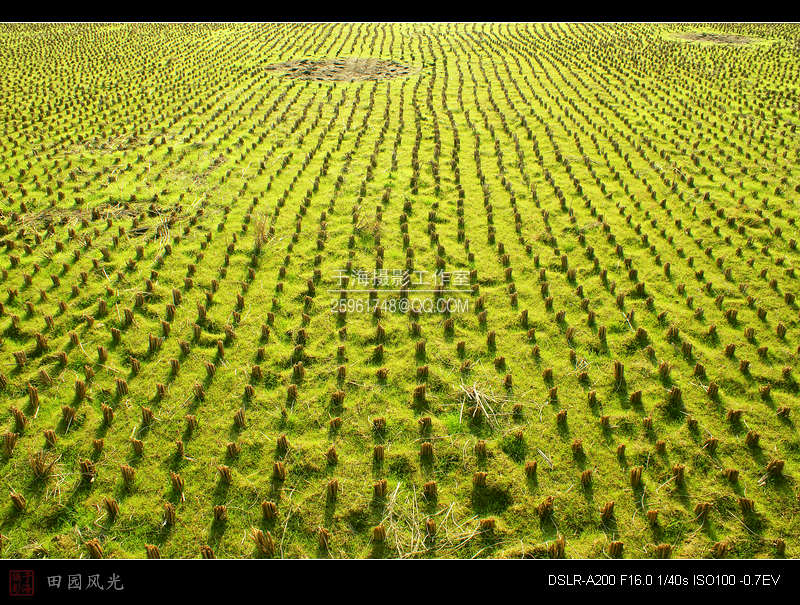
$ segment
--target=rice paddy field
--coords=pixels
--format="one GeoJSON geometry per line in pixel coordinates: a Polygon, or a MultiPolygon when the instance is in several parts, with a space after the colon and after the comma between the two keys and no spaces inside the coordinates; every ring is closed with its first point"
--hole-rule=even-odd
{"type": "Polygon", "coordinates": [[[7,24],[0,27],[0,556],[6,558],[416,558],[799,557],[800,525],[798,226],[800,215],[800,28],[797,24],[268,24],[7,24]]]}

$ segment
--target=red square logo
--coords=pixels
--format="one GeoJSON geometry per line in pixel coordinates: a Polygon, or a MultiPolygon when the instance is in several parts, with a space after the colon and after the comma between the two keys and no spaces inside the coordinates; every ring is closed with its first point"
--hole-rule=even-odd
{"type": "Polygon", "coordinates": [[[9,570],[9,596],[14,597],[34,596],[34,574],[33,570],[9,570]]]}

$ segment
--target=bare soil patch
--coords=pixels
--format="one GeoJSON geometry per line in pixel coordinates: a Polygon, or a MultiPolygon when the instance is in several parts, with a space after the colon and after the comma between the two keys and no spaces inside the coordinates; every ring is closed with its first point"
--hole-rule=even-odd
{"type": "Polygon", "coordinates": [[[753,39],[748,37],[734,34],[720,34],[704,32],[688,32],[677,35],[680,38],[690,41],[698,41],[709,42],[717,44],[726,44],[743,45],[752,43],[753,39]]]}
{"type": "Polygon", "coordinates": [[[373,58],[348,58],[344,59],[330,59],[320,60],[304,59],[273,64],[269,65],[266,69],[284,72],[282,76],[304,80],[333,81],[353,81],[376,80],[407,76],[417,71],[417,69],[393,61],[373,58]]]}

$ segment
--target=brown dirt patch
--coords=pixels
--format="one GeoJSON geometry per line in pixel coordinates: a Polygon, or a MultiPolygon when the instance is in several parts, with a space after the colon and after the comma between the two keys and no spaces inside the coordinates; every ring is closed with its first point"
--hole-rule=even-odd
{"type": "Polygon", "coordinates": [[[741,45],[753,43],[753,39],[748,37],[734,34],[720,34],[704,32],[690,32],[677,35],[679,38],[690,41],[696,41],[709,42],[717,44],[725,44],[741,45]]]}
{"type": "Polygon", "coordinates": [[[345,59],[334,59],[318,60],[304,59],[273,64],[269,65],[266,69],[284,72],[282,76],[296,79],[326,81],[353,81],[376,80],[407,76],[417,71],[417,69],[389,60],[370,58],[349,58],[345,59]]]}

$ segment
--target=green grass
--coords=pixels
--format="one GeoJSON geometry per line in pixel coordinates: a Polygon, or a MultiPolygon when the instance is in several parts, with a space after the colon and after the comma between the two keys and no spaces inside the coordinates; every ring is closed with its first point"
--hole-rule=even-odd
{"type": "Polygon", "coordinates": [[[448,25],[444,24],[106,25],[6,25],[2,31],[0,206],[3,210],[0,431],[19,434],[11,456],[0,455],[2,557],[87,557],[86,541],[98,537],[106,557],[145,557],[145,545],[157,545],[162,557],[198,557],[207,544],[217,557],[262,557],[250,535],[253,528],[271,532],[277,557],[552,557],[562,536],[567,557],[606,557],[611,541],[623,541],[625,557],[652,557],[658,544],[670,544],[673,558],[711,557],[714,545],[725,542],[730,557],[768,557],[798,554],[798,308],[796,304],[798,252],[797,26],[791,25],[448,25]],[[474,271],[467,312],[454,313],[451,333],[441,313],[334,314],[338,270],[375,269],[379,258],[389,273],[396,269],[474,271]],[[296,81],[263,67],[288,59],[379,56],[421,69],[406,78],[358,82],[296,81]],[[690,30],[752,36],[753,45],[688,43],[673,36],[690,30]],[[464,389],[475,385],[492,399],[489,418],[463,404],[464,389]],[[30,461],[41,450],[54,465],[46,478],[35,478],[30,461]],[[80,460],[97,465],[93,482],[81,479],[80,460]],[[260,217],[267,217],[267,242],[255,248],[260,217]],[[163,525],[164,504],[176,506],[177,524],[163,525]],[[780,476],[764,477],[772,459],[786,462],[780,476]],[[552,495],[554,515],[539,517],[537,507],[552,495]],[[116,499],[121,513],[109,519],[103,499],[116,499]],[[170,471],[184,479],[184,498],[172,488],[170,471]],[[75,399],[75,380],[87,381],[87,398],[75,399]],[[264,519],[263,501],[277,504],[277,518],[264,519]],[[215,505],[227,506],[227,522],[213,522],[215,505]],[[131,486],[122,480],[123,463],[137,470],[131,486]],[[613,362],[623,362],[625,382],[614,382],[613,362]],[[272,477],[276,460],[288,469],[284,482],[272,477]],[[643,466],[642,485],[633,488],[629,472],[643,466]],[[388,531],[383,545],[371,539],[379,523],[388,531]],[[375,498],[372,486],[385,478],[388,494],[375,498]],[[437,523],[436,539],[425,538],[426,519],[437,523]],[[231,467],[231,484],[220,481],[219,464],[231,467]],[[674,465],[686,465],[683,484],[673,480],[674,465]],[[11,407],[24,412],[28,426],[17,426],[11,407]],[[25,510],[15,509],[10,493],[25,496],[25,510]],[[754,513],[743,513],[739,498],[753,499],[754,513]],[[614,501],[614,516],[603,522],[600,510],[614,501]],[[437,497],[425,497],[423,485],[435,480],[437,497]],[[65,423],[61,406],[75,408],[75,420],[65,423]],[[475,472],[487,472],[486,487],[474,486],[475,472]],[[154,422],[142,425],[142,407],[153,410],[154,422]],[[706,520],[694,511],[701,503],[712,504],[706,520]],[[320,547],[319,528],[331,532],[327,548],[320,547]],[[745,444],[750,430],[760,434],[759,446],[745,444]],[[723,477],[728,467],[740,471],[737,483],[723,477]],[[331,478],[340,484],[335,499],[327,495],[331,478]],[[102,405],[113,408],[113,423],[104,422],[102,405]],[[425,441],[434,445],[431,459],[420,455],[425,441]],[[47,428],[58,435],[52,448],[44,441],[47,428]],[[680,401],[667,400],[673,385],[681,389],[680,401]],[[659,362],[670,364],[669,378],[659,376],[659,362]],[[198,428],[188,431],[186,415],[196,415],[198,428]],[[21,350],[28,361],[18,368],[13,354],[21,350]],[[413,399],[420,384],[426,385],[424,402],[413,399]],[[740,422],[727,420],[729,410],[742,410],[740,422]],[[486,441],[486,456],[474,453],[478,440],[486,441]],[[164,340],[151,351],[150,335],[164,340]],[[244,409],[244,427],[233,420],[244,409]]]}

